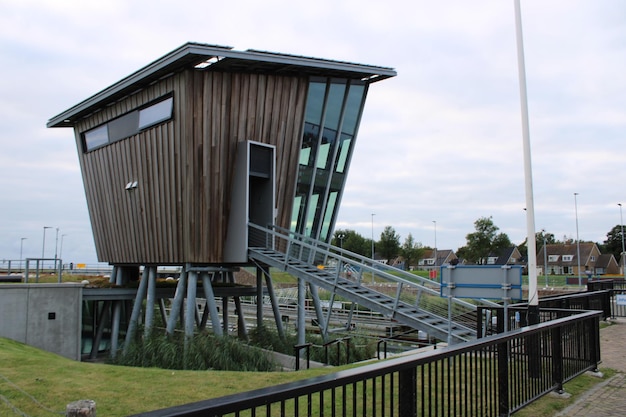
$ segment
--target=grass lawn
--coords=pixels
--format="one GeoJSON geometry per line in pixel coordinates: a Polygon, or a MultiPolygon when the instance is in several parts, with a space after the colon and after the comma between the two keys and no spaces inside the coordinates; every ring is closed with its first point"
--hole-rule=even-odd
{"type": "Polygon", "coordinates": [[[136,368],[94,363],[77,362],[0,337],[0,416],[21,415],[16,409],[29,416],[48,416],[51,412],[65,414],[66,405],[77,400],[88,399],[95,401],[98,416],[125,416],[138,413],[274,385],[332,372],[334,369],[318,369],[295,372],[252,373],[217,371],[176,371],[151,368],[136,368]]]}
{"type": "MultiPolygon", "coordinates": [[[[93,363],[77,362],[0,337],[0,416],[16,415],[43,416],[59,413],[63,414],[67,404],[82,399],[95,400],[98,416],[124,416],[284,383],[333,372],[343,368],[316,369],[297,372],[274,372],[270,373],[211,371],[176,371],[151,368],[136,368],[93,363]]],[[[579,396],[603,380],[587,375],[582,375],[565,385],[565,390],[573,396],[568,399],[545,396],[517,413],[516,416],[551,416],[574,402],[579,396]]],[[[610,370],[604,370],[605,379],[615,374],[610,370]]]]}

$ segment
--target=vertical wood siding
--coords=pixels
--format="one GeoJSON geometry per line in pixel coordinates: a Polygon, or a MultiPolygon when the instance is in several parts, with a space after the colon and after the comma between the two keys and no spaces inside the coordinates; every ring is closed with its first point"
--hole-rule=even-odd
{"type": "Polygon", "coordinates": [[[276,162],[278,225],[289,228],[298,163],[304,107],[308,83],[306,78],[286,77],[258,74],[225,73],[188,70],[169,77],[90,116],[76,125],[75,136],[98,257],[100,261],[116,264],[180,264],[188,262],[199,264],[221,263],[227,231],[231,185],[238,141],[252,140],[276,146],[276,162]],[[174,119],[130,137],[87,153],[83,153],[81,133],[126,113],[169,93],[174,93],[174,119]],[[138,188],[125,191],[126,183],[138,181],[138,188]]]}

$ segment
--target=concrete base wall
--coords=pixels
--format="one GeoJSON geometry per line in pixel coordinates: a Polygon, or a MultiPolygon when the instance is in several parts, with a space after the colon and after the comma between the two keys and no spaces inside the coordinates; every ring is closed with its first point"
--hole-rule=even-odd
{"type": "Polygon", "coordinates": [[[81,360],[81,350],[82,294],[83,284],[68,283],[66,284],[0,284],[0,337],[8,338],[75,360],[81,360]]]}

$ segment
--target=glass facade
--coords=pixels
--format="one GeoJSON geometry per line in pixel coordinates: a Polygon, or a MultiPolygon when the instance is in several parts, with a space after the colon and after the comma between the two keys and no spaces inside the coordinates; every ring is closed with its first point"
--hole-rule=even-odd
{"type": "Polygon", "coordinates": [[[358,80],[316,78],[310,81],[305,113],[305,122],[299,161],[298,178],[292,216],[291,227],[293,231],[325,241],[329,241],[338,209],[367,91],[367,83],[358,80]]]}

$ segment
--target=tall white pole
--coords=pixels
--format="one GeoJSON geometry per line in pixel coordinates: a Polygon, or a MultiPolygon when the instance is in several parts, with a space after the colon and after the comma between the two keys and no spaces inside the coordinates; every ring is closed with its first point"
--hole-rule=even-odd
{"type": "MultiPolygon", "coordinates": [[[[371,216],[371,240],[372,238],[371,247],[372,267],[374,264],[375,259],[374,252],[375,248],[374,247],[374,219],[375,213],[372,213],[371,216]]],[[[374,283],[374,273],[372,269],[372,283],[374,283]]]]}
{"type": "Polygon", "coordinates": [[[578,220],[577,207],[577,197],[578,193],[574,193],[575,207],[576,232],[577,254],[577,260],[578,276],[579,286],[582,286],[582,281],[580,269],[580,249],[578,220]]]}
{"type": "Polygon", "coordinates": [[[42,270],[44,262],[43,260],[45,257],[45,245],[46,229],[49,229],[53,227],[45,226],[43,228],[43,237],[42,250],[42,254],[41,259],[42,257],[41,265],[42,270]]]}
{"type": "Polygon", "coordinates": [[[544,271],[545,283],[546,289],[549,285],[548,280],[548,275],[547,250],[547,246],[546,242],[545,229],[542,229],[543,244],[544,252],[544,271]]]}
{"type": "Polygon", "coordinates": [[[23,241],[27,239],[26,237],[22,237],[21,239],[20,248],[20,269],[23,269],[23,261],[22,263],[23,255],[23,241]]]}
{"type": "Polygon", "coordinates": [[[622,212],[622,204],[618,203],[619,208],[620,206],[620,215],[621,237],[622,250],[621,254],[622,272],[623,274],[625,280],[626,278],[626,254],[625,247],[624,234],[624,230],[622,212]]]}
{"type": "Polygon", "coordinates": [[[45,256],[45,243],[46,229],[49,229],[53,227],[45,226],[43,228],[43,236],[42,249],[42,253],[41,258],[43,259],[45,256]]]}
{"type": "Polygon", "coordinates": [[[372,213],[371,216],[371,253],[372,261],[374,261],[374,219],[375,213],[372,213]]]}
{"type": "Polygon", "coordinates": [[[433,221],[434,225],[434,246],[435,258],[435,262],[436,264],[437,256],[437,223],[434,219],[433,221]]]}
{"type": "Polygon", "coordinates": [[[68,235],[66,234],[62,234],[61,239],[61,241],[59,251],[59,258],[62,259],[62,255],[63,245],[64,237],[68,235]]]}
{"type": "Polygon", "coordinates": [[[55,248],[55,260],[57,259],[58,251],[58,243],[59,233],[59,229],[57,226],[56,231],[55,248]]]}
{"type": "Polygon", "coordinates": [[[520,0],[514,0],[515,10],[516,34],[520,94],[522,125],[524,162],[526,207],[526,220],[528,251],[528,274],[529,280],[528,293],[529,315],[529,324],[537,324],[539,317],[538,312],[537,273],[534,204],[532,178],[532,171],[531,154],[529,132],[529,122],[524,54],[521,15],[520,0]]]}

